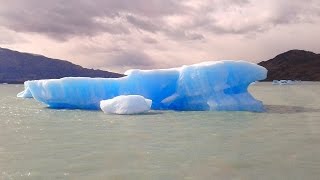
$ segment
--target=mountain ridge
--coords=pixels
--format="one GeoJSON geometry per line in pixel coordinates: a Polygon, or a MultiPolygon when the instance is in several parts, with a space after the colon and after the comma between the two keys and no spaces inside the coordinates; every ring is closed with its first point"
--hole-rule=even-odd
{"type": "Polygon", "coordinates": [[[41,55],[21,52],[8,49],[0,47],[0,83],[22,83],[27,80],[48,79],[58,79],[64,77],[91,77],[114,78],[123,77],[124,75],[117,73],[106,71],[100,70],[96,70],[85,68],[79,65],[74,64],[69,61],[51,58],[41,55]]]}
{"type": "Polygon", "coordinates": [[[267,79],[264,81],[280,80],[282,79],[287,80],[291,80],[314,81],[320,81],[320,55],[313,52],[309,51],[294,49],[280,54],[269,60],[258,63],[258,65],[265,67],[268,71],[267,79]]]}
{"type": "MultiPolygon", "coordinates": [[[[41,55],[16,51],[0,47],[0,83],[22,83],[27,80],[48,79],[58,79],[64,77],[91,77],[114,78],[123,77],[123,74],[100,70],[96,70],[85,68],[79,65],[74,64],[69,61],[51,58],[41,55]]],[[[294,49],[280,54],[269,60],[259,62],[258,65],[265,67],[268,71],[267,77],[264,81],[280,80],[282,79],[291,80],[314,81],[320,81],[320,54],[309,51],[294,49]]]]}

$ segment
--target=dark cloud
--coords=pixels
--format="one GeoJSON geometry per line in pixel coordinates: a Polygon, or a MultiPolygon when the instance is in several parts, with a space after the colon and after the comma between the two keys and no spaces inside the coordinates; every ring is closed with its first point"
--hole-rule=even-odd
{"type": "MultiPolygon", "coordinates": [[[[181,9],[179,4],[172,0],[168,0],[164,1],[160,0],[152,0],[148,1],[142,0],[137,0],[133,1],[129,0],[70,0],[66,1],[62,0],[46,0],[42,1],[36,0],[30,0],[26,1],[14,0],[7,1],[5,0],[1,0],[0,13],[0,24],[15,31],[22,32],[43,33],[53,38],[60,39],[81,35],[94,35],[101,32],[108,32],[112,34],[127,33],[131,32],[121,18],[123,13],[129,13],[152,18],[155,18],[176,13],[181,9]]],[[[150,30],[153,29],[142,21],[133,17],[129,17],[130,22],[150,30]]]]}
{"type": "Polygon", "coordinates": [[[174,40],[201,40],[205,38],[206,34],[244,34],[252,32],[261,32],[278,25],[306,22],[311,22],[320,17],[320,4],[318,0],[308,0],[302,1],[298,0],[282,1],[270,0],[266,8],[262,1],[254,0],[211,0],[195,1],[189,5],[182,1],[176,0],[66,0],[29,0],[25,1],[15,0],[0,0],[0,24],[5,27],[14,31],[20,32],[37,33],[44,34],[54,39],[63,40],[76,36],[94,36],[100,33],[121,34],[130,34],[133,28],[155,34],[160,33],[174,40]],[[189,18],[176,25],[171,25],[163,19],[172,15],[184,16],[189,18]],[[265,12],[268,16],[259,19],[258,17],[265,12]],[[200,4],[200,8],[191,4],[200,4]]]}
{"type": "Polygon", "coordinates": [[[92,17],[103,15],[98,11],[93,11],[89,3],[86,4],[89,8],[85,8],[81,7],[85,4],[80,3],[75,3],[73,4],[68,1],[46,1],[38,1],[34,0],[26,1],[14,1],[6,1],[1,3],[2,5],[0,8],[0,20],[1,24],[6,26],[11,29],[20,32],[24,32],[43,33],[55,38],[60,39],[66,36],[80,34],[92,34],[96,33],[96,30],[103,28],[103,25],[94,22],[92,17]]]}

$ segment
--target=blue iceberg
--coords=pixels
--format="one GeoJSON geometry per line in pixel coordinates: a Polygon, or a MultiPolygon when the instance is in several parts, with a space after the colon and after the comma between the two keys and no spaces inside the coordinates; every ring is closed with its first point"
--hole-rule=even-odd
{"type": "Polygon", "coordinates": [[[111,99],[117,96],[124,95],[140,95],[153,101],[151,109],[156,110],[200,111],[212,110],[235,111],[253,111],[258,112],[265,111],[262,102],[255,99],[247,90],[248,86],[253,82],[265,79],[267,74],[267,70],[259,65],[243,61],[236,61],[226,60],[224,61],[214,61],[191,65],[178,68],[151,70],[139,70],[135,69],[127,71],[125,77],[108,79],[103,78],[70,77],[59,79],[25,81],[25,90],[18,95],[21,97],[30,97],[30,95],[37,100],[53,108],[84,109],[99,109],[100,101],[111,99]]]}

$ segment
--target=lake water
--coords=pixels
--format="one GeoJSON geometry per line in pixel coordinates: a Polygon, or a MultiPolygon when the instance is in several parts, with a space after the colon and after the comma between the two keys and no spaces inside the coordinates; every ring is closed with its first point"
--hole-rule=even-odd
{"type": "Polygon", "coordinates": [[[235,112],[176,112],[168,111],[152,112],[146,115],[106,115],[99,111],[61,110],[53,110],[48,108],[32,99],[22,99],[16,98],[16,94],[23,89],[23,85],[0,85],[0,179],[118,179],[156,179],[160,180],[181,179],[241,179],[245,180],[250,179],[270,180],[281,179],[320,179],[320,83],[302,83],[297,85],[277,86],[266,83],[259,83],[250,87],[250,90],[255,97],[263,101],[267,109],[267,113],[235,112]]]}

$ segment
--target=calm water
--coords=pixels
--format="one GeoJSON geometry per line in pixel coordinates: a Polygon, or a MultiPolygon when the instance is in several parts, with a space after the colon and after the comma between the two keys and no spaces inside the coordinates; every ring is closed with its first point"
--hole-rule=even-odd
{"type": "Polygon", "coordinates": [[[274,86],[269,83],[260,83],[249,88],[255,97],[263,101],[269,111],[265,113],[232,112],[153,112],[147,115],[136,115],[128,116],[106,115],[101,112],[73,110],[55,110],[49,109],[31,99],[27,100],[15,98],[16,94],[24,88],[20,85],[0,85],[0,179],[144,179],[157,179],[161,180],[180,179],[266,179],[320,179],[320,83],[306,83],[290,86],[274,86]]]}

